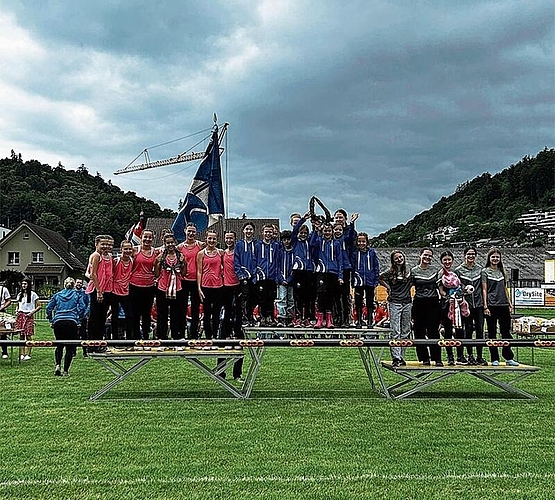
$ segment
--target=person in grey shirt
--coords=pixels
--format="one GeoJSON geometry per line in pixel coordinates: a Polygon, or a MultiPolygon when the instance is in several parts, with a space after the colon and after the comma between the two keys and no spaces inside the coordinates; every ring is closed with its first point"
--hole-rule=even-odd
{"type": "MultiPolygon", "coordinates": [[[[379,276],[379,281],[386,289],[388,293],[388,297],[391,329],[392,329],[391,338],[395,340],[407,339],[410,338],[411,322],[411,292],[412,283],[409,271],[407,269],[405,256],[403,252],[396,250],[391,253],[390,258],[391,263],[390,268],[379,276]]],[[[405,348],[396,346],[390,348],[392,359],[392,365],[396,367],[407,365],[404,358],[405,348]]]]}
{"type": "MultiPolygon", "coordinates": [[[[497,248],[493,248],[488,252],[486,263],[482,273],[482,293],[484,310],[488,331],[488,338],[493,339],[497,338],[497,324],[499,324],[499,328],[502,339],[513,339],[510,333],[511,313],[512,307],[506,285],[507,281],[505,272],[501,257],[501,251],[497,248]]],[[[506,366],[517,366],[520,364],[514,360],[514,355],[512,349],[508,346],[502,347],[502,355],[506,362],[506,366]]],[[[499,366],[499,352],[497,347],[493,346],[489,348],[493,366],[499,366]]]]}
{"type": "MultiPolygon", "coordinates": [[[[440,309],[440,304],[437,285],[439,277],[438,272],[431,267],[431,263],[433,256],[433,252],[431,248],[423,248],[420,253],[420,260],[419,264],[411,269],[410,274],[415,290],[412,309],[412,317],[414,324],[414,329],[415,339],[439,339],[440,309]]],[[[427,366],[430,366],[430,359],[434,361],[437,366],[443,366],[441,359],[441,350],[438,344],[428,346],[417,346],[417,355],[420,362],[427,366]]]]}
{"type": "MultiPolygon", "coordinates": [[[[476,339],[484,339],[484,313],[481,280],[481,275],[482,267],[476,264],[477,251],[475,247],[470,246],[464,249],[464,262],[455,269],[455,271],[459,277],[463,289],[468,290],[472,287],[472,292],[464,294],[469,306],[469,316],[463,318],[464,330],[464,338],[469,339],[473,339],[473,332],[476,331],[476,339]]],[[[488,366],[487,362],[483,357],[483,345],[476,346],[477,358],[473,357],[473,347],[469,344],[467,347],[468,361],[469,365],[475,365],[488,366]]]]}

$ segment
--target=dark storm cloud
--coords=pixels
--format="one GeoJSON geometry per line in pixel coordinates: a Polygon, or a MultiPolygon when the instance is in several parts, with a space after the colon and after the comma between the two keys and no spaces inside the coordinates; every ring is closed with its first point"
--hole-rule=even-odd
{"type": "MultiPolygon", "coordinates": [[[[63,164],[84,162],[107,177],[134,158],[143,148],[210,127],[212,112],[217,111],[221,121],[230,121],[228,175],[230,216],[279,216],[285,224],[291,211],[305,211],[309,196],[316,193],[331,206],[361,212],[360,227],[374,234],[406,221],[475,175],[497,171],[553,143],[554,109],[553,6],[551,2],[345,2],[271,2],[99,2],[48,2],[39,10],[31,2],[3,2],[0,19],[23,41],[14,49],[20,63],[0,83],[6,85],[10,102],[4,104],[14,128],[6,129],[7,143],[31,147],[30,153],[70,158],[63,164]]],[[[173,209],[185,193],[196,166],[179,166],[112,178],[114,182],[173,209]]],[[[154,150],[152,155],[173,156],[189,146],[173,144],[154,150]]]]}

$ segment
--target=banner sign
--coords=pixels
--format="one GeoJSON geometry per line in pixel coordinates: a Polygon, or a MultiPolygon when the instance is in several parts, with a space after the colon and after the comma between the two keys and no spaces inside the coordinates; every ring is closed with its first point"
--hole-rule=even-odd
{"type": "Polygon", "coordinates": [[[545,291],[541,288],[515,288],[515,306],[544,306],[544,302],[545,300],[544,295],[545,291]]]}

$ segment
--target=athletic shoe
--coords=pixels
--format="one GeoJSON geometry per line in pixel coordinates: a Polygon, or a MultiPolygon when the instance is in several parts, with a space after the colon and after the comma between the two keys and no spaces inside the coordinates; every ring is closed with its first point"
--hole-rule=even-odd
{"type": "Polygon", "coordinates": [[[392,366],[395,367],[399,367],[401,362],[401,360],[397,358],[394,358],[392,361],[392,366]]]}
{"type": "Polygon", "coordinates": [[[477,363],[474,357],[472,356],[474,355],[469,355],[468,358],[468,363],[469,365],[473,365],[473,366],[477,364],[477,363]]]}
{"type": "Polygon", "coordinates": [[[422,362],[422,365],[425,366],[429,366],[431,365],[430,360],[426,360],[422,362]]]}
{"type": "Polygon", "coordinates": [[[499,362],[500,361],[496,360],[492,362],[492,366],[499,366],[499,362]]]}
{"type": "Polygon", "coordinates": [[[31,356],[29,355],[25,355],[23,359],[26,360],[30,360],[31,358],[31,356]]]}
{"type": "Polygon", "coordinates": [[[506,360],[505,364],[507,365],[505,366],[512,366],[514,367],[519,366],[519,363],[513,359],[509,359],[511,360],[506,360]]]}
{"type": "Polygon", "coordinates": [[[435,364],[436,367],[444,367],[444,365],[442,361],[436,361],[435,364]]]}
{"type": "Polygon", "coordinates": [[[457,358],[457,364],[464,365],[468,365],[469,363],[469,361],[465,358],[467,357],[462,356],[457,358]]]}
{"type": "Polygon", "coordinates": [[[488,362],[482,357],[480,357],[476,359],[476,364],[480,366],[488,366],[488,362]]]}
{"type": "Polygon", "coordinates": [[[453,357],[448,357],[448,364],[449,366],[453,366],[455,365],[455,361],[453,357]]]}
{"type": "Polygon", "coordinates": [[[69,377],[70,375],[68,371],[64,371],[63,374],[64,377],[69,377]]]}
{"type": "Polygon", "coordinates": [[[406,361],[403,359],[400,360],[400,365],[402,366],[406,366],[406,361]]]}
{"type": "Polygon", "coordinates": [[[2,357],[2,359],[8,359],[8,355],[7,354],[3,354],[2,357]]]}
{"type": "Polygon", "coordinates": [[[62,376],[61,369],[59,365],[56,365],[55,374],[55,376],[62,376]]]}

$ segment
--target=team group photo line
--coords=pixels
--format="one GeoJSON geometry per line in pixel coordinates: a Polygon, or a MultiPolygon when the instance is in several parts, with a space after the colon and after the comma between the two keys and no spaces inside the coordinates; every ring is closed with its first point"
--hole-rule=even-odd
{"type": "MultiPolygon", "coordinates": [[[[424,247],[420,252],[419,262],[410,267],[402,250],[393,250],[388,264],[380,264],[367,233],[355,231],[356,212],[349,217],[343,208],[317,216],[312,207],[306,214],[294,213],[290,217],[291,229],[281,230],[267,223],[257,230],[253,222],[245,222],[240,240],[234,231],[226,231],[221,249],[216,231],[207,229],[205,241],[197,240],[197,227],[191,222],[186,223],[183,236],[164,229],[161,247],[154,247],[154,231],[143,229],[137,246],[123,240],[115,257],[114,238],[108,235],[97,235],[84,278],[66,278],[63,290],[53,295],[45,310],[57,340],[76,339],[98,341],[108,339],[147,340],[151,337],[159,340],[210,339],[243,339],[247,327],[270,327],[273,335],[279,336],[279,328],[325,329],[386,327],[394,340],[414,339],[484,339],[484,322],[490,339],[496,338],[498,328],[502,339],[512,339],[510,332],[512,306],[500,249],[489,249],[483,267],[477,263],[477,250],[471,246],[464,250],[458,265],[452,252],[444,251],[439,257],[441,268],[432,267],[433,249],[424,247]],[[387,289],[387,302],[377,303],[375,299],[378,283],[387,289]]],[[[34,315],[41,307],[30,280],[24,278],[17,296],[15,330],[21,330],[21,339],[31,339],[34,334],[34,315]]],[[[481,345],[465,345],[445,347],[448,365],[488,365],[481,345]]],[[[424,366],[443,366],[441,345],[416,345],[418,361],[424,366]]],[[[77,349],[75,345],[57,345],[55,375],[67,375],[77,349]]],[[[391,347],[392,366],[405,366],[405,347],[391,347]]],[[[509,345],[502,348],[502,356],[507,366],[519,366],[509,345]]],[[[500,363],[498,347],[489,346],[490,362],[495,367],[500,363]]],[[[91,351],[105,352],[106,346],[83,347],[84,357],[91,351]]],[[[30,360],[31,347],[21,347],[20,360],[30,360]]],[[[12,300],[2,293],[2,310],[6,310],[12,300]]],[[[7,358],[7,347],[2,345],[2,356],[7,358]]]]}

